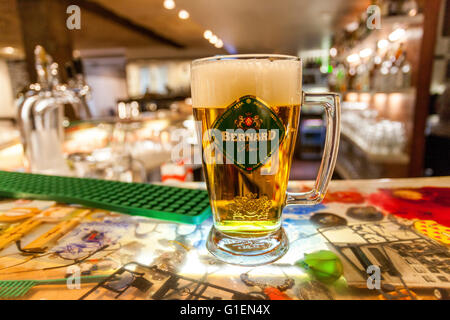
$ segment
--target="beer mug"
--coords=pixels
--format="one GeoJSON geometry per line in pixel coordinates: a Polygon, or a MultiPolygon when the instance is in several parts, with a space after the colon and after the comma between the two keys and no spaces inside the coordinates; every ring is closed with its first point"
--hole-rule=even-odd
{"type": "Polygon", "coordinates": [[[339,96],[334,93],[302,93],[302,66],[300,58],[283,55],[226,55],[194,60],[191,66],[191,83],[193,110],[198,135],[202,142],[203,156],[203,168],[210,199],[214,224],[207,241],[207,249],[220,260],[232,264],[253,266],[272,262],[283,256],[288,251],[288,239],[281,225],[281,214],[285,205],[310,205],[322,202],[334,169],[338,148],[340,131],[339,127],[340,109],[339,96]],[[321,105],[325,109],[327,129],[323,157],[313,189],[307,192],[287,193],[290,168],[299,126],[300,107],[306,104],[321,105]]]}

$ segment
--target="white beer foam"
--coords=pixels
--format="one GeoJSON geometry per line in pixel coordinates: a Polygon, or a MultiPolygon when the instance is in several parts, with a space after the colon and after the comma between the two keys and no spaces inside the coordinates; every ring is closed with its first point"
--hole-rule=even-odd
{"type": "Polygon", "coordinates": [[[299,61],[289,60],[244,59],[232,59],[228,60],[214,60],[197,63],[192,64],[191,75],[192,98],[194,107],[225,107],[241,97],[247,95],[253,95],[263,100],[271,106],[296,105],[300,104],[301,100],[301,64],[299,61]]]}

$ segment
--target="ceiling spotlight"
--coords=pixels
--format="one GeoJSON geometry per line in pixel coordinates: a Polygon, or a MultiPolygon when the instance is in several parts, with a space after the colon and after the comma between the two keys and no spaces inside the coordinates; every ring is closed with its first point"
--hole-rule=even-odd
{"type": "Polygon", "coordinates": [[[208,39],[206,40],[210,39],[213,35],[213,34],[210,30],[206,30],[203,35],[205,39],[208,39]]]}
{"type": "Polygon", "coordinates": [[[355,54],[349,55],[346,60],[350,63],[354,63],[359,62],[360,58],[359,60],[359,56],[356,52],[355,54]]]}
{"type": "Polygon", "coordinates": [[[388,48],[386,47],[390,44],[389,43],[387,40],[383,39],[381,40],[379,40],[377,44],[377,46],[379,49],[383,49],[388,48]]]}
{"type": "Polygon", "coordinates": [[[178,16],[179,18],[184,20],[189,18],[190,15],[189,14],[186,10],[180,10],[178,14],[178,16]]]}
{"type": "Polygon", "coordinates": [[[405,29],[399,28],[393,31],[393,32],[389,34],[388,39],[392,42],[394,42],[401,39],[405,34],[406,33],[405,29]]]}
{"type": "Polygon", "coordinates": [[[329,52],[331,57],[335,57],[337,54],[337,49],[333,47],[329,50],[331,51],[329,52]]]}
{"type": "Polygon", "coordinates": [[[346,25],[345,28],[348,32],[353,32],[357,30],[359,26],[359,23],[357,21],[353,21],[355,22],[352,22],[346,25]]]}
{"type": "Polygon", "coordinates": [[[215,35],[213,35],[209,40],[210,43],[212,44],[216,44],[218,41],[219,40],[217,36],[215,35]]]}
{"type": "Polygon", "coordinates": [[[168,9],[169,10],[170,10],[175,8],[175,4],[174,0],[164,0],[163,4],[164,8],[168,9]]]}
{"type": "Polygon", "coordinates": [[[374,59],[374,63],[378,65],[382,62],[382,58],[379,56],[375,56],[374,59]]]}
{"type": "Polygon", "coordinates": [[[373,52],[372,49],[368,48],[366,48],[364,49],[359,52],[359,56],[362,58],[364,58],[369,57],[372,53],[373,52]]]}
{"type": "Polygon", "coordinates": [[[223,46],[223,41],[219,39],[215,44],[215,47],[218,48],[222,48],[223,46]]]}
{"type": "Polygon", "coordinates": [[[413,16],[417,15],[417,9],[413,8],[414,9],[411,9],[408,13],[409,16],[413,16]]]}
{"type": "Polygon", "coordinates": [[[1,51],[6,54],[12,54],[16,51],[15,50],[13,47],[7,46],[9,47],[4,47],[1,51]]]}

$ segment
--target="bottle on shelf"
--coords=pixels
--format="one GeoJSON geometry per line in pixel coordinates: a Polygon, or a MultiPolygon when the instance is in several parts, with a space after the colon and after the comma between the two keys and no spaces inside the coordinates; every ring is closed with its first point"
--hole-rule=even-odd
{"type": "Polygon", "coordinates": [[[404,1],[405,0],[389,0],[388,3],[389,10],[388,15],[390,16],[394,16],[401,15],[402,13],[402,9],[404,1]]]}
{"type": "Polygon", "coordinates": [[[404,52],[402,61],[400,65],[399,66],[401,77],[400,86],[403,88],[410,88],[411,86],[411,66],[406,57],[407,57],[406,52],[404,52]]]}
{"type": "Polygon", "coordinates": [[[403,2],[402,9],[401,9],[403,14],[411,16],[414,16],[418,14],[419,12],[419,6],[416,0],[407,0],[403,2]]]}

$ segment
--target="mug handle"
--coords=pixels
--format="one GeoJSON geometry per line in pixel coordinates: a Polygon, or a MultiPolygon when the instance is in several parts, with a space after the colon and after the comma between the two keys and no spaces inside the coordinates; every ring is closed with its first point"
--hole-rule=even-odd
{"type": "Polygon", "coordinates": [[[286,205],[298,204],[303,205],[312,205],[320,203],[325,196],[329,182],[331,179],[335,165],[338,151],[340,132],[340,99],[338,94],[334,93],[307,93],[303,92],[302,97],[302,105],[307,104],[320,105],[325,109],[326,117],[326,136],[322,160],[318,171],[318,175],[315,182],[314,188],[308,192],[294,193],[287,192],[286,205]],[[326,98],[326,101],[317,100],[317,98],[326,98]]]}

